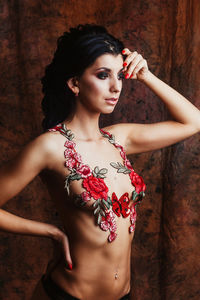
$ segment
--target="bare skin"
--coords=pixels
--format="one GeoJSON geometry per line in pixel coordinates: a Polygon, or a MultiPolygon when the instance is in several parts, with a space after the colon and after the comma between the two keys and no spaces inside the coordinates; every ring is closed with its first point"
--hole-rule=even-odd
{"type": "MultiPolygon", "coordinates": [[[[17,194],[36,176],[45,169],[44,177],[53,200],[56,204],[63,223],[63,231],[52,225],[21,218],[0,209],[0,226],[2,230],[23,234],[48,237],[58,242],[61,250],[58,257],[54,258],[49,265],[47,272],[51,274],[51,278],[65,291],[80,299],[89,300],[94,299],[116,300],[130,291],[130,257],[133,234],[128,233],[129,220],[121,217],[117,218],[117,239],[111,243],[107,242],[108,232],[103,231],[96,225],[91,207],[92,203],[81,209],[75,206],[71,197],[64,188],[64,180],[69,171],[64,165],[64,148],[65,137],[56,132],[47,132],[34,140],[10,163],[5,165],[0,172],[0,185],[1,195],[0,204],[2,205],[17,194]],[[68,267],[72,264],[72,270],[68,267]]],[[[101,113],[111,113],[117,103],[122,87],[121,74],[123,66],[123,60],[121,55],[116,56],[105,54],[98,58],[93,65],[86,69],[81,77],[70,79],[67,83],[73,92],[79,94],[76,98],[77,103],[75,115],[71,121],[66,120],[65,124],[75,135],[76,149],[81,155],[84,163],[93,168],[97,166],[108,169],[108,174],[105,180],[111,194],[114,190],[119,198],[125,191],[131,194],[133,189],[129,177],[124,174],[116,173],[115,169],[110,166],[110,162],[122,161],[118,150],[103,137],[99,130],[99,117],[101,113]]],[[[110,126],[105,129],[114,134],[117,142],[125,148],[127,154],[144,152],[162,148],[180,141],[200,131],[200,111],[182,96],[157,78],[149,71],[146,61],[136,52],[131,53],[128,49],[124,49],[125,60],[127,64],[124,69],[127,78],[140,80],[156,93],[165,104],[175,120],[147,125],[139,124],[119,124],[110,126]]],[[[80,181],[72,181],[71,186],[72,193],[80,194],[83,190],[80,181]]]]}

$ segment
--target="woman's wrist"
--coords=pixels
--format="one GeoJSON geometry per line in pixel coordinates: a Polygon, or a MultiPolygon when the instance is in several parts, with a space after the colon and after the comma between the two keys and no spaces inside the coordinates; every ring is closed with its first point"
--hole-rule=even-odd
{"type": "Polygon", "coordinates": [[[62,231],[57,227],[53,225],[49,224],[49,226],[47,232],[48,237],[54,240],[59,241],[63,235],[64,234],[63,231],[62,231]]]}
{"type": "Polygon", "coordinates": [[[144,76],[140,79],[138,80],[141,82],[142,82],[148,86],[150,83],[151,85],[152,80],[156,77],[155,76],[150,70],[147,70],[144,76]]]}

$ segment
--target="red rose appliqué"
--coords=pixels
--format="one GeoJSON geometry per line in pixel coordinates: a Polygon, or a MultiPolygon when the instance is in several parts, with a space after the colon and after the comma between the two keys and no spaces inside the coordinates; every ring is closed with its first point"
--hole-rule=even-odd
{"type": "Polygon", "coordinates": [[[107,200],[107,196],[108,188],[105,183],[103,179],[95,177],[93,175],[84,179],[82,184],[85,189],[89,192],[92,197],[96,200],[100,198],[100,199],[104,199],[107,200]]]}
{"type": "Polygon", "coordinates": [[[78,173],[83,177],[81,178],[85,178],[92,175],[92,172],[89,166],[87,165],[85,165],[81,164],[77,169],[77,173],[78,173]]]}
{"type": "Polygon", "coordinates": [[[144,184],[143,178],[133,171],[129,174],[132,184],[135,186],[135,191],[139,194],[140,192],[145,191],[146,187],[145,182],[144,184]]]}

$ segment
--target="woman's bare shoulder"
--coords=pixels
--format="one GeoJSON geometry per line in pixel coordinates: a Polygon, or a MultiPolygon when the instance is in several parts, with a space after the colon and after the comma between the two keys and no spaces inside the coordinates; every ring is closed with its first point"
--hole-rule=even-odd
{"type": "Polygon", "coordinates": [[[55,149],[56,151],[62,143],[63,145],[64,137],[58,132],[54,132],[48,131],[44,133],[43,133],[35,138],[31,143],[30,141],[30,146],[34,146],[40,149],[41,151],[51,153],[55,153],[55,149]]]}
{"type": "MultiPolygon", "coordinates": [[[[116,141],[124,147],[126,143],[127,135],[127,130],[129,126],[129,123],[117,123],[119,124],[115,124],[107,126],[103,128],[102,129],[114,135],[116,139],[116,141]]],[[[137,130],[137,125],[139,124],[132,124],[134,123],[130,124],[137,130]]]]}
{"type": "Polygon", "coordinates": [[[51,166],[55,159],[61,155],[63,156],[63,150],[65,139],[59,132],[51,132],[47,131],[47,132],[41,134],[34,139],[28,144],[27,145],[23,151],[24,155],[25,154],[29,152],[38,156],[38,160],[40,160],[39,157],[45,162],[46,168],[51,167],[51,166]]]}
{"type": "Polygon", "coordinates": [[[3,165],[10,165],[10,164],[16,168],[16,167],[20,166],[20,169],[23,165],[25,166],[29,166],[29,168],[32,166],[39,169],[47,168],[51,166],[51,162],[55,159],[56,155],[60,152],[61,145],[64,145],[64,138],[61,134],[54,132],[46,132],[39,135],[32,140],[23,147],[14,158],[11,157],[11,159],[8,163],[3,165]]]}

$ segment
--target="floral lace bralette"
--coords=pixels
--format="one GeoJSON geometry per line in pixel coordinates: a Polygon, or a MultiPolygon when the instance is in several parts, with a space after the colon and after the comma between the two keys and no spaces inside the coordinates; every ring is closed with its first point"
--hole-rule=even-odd
{"type": "Polygon", "coordinates": [[[96,218],[97,225],[104,231],[109,231],[108,241],[110,242],[114,241],[117,235],[117,231],[116,216],[120,217],[121,216],[125,218],[130,217],[130,221],[129,232],[131,233],[135,231],[136,216],[136,205],[140,203],[145,194],[146,187],[142,178],[133,169],[130,162],[127,158],[124,150],[122,146],[115,142],[115,137],[107,131],[100,129],[101,134],[112,144],[118,149],[123,160],[123,164],[119,162],[111,162],[110,165],[116,169],[118,173],[128,174],[130,178],[133,188],[132,196],[130,198],[128,192],[125,193],[118,199],[114,191],[111,197],[108,196],[108,188],[104,180],[109,169],[104,168],[100,169],[97,165],[93,170],[87,165],[83,163],[81,156],[77,152],[75,148],[76,146],[75,142],[73,141],[74,135],[65,125],[60,123],[48,131],[57,131],[66,137],[64,156],[66,160],[65,165],[70,172],[66,177],[65,186],[69,194],[69,186],[71,181],[78,180],[82,180],[82,186],[85,190],[81,194],[77,195],[75,200],[78,205],[82,207],[91,200],[95,200],[92,205],[94,215],[96,218]]]}

